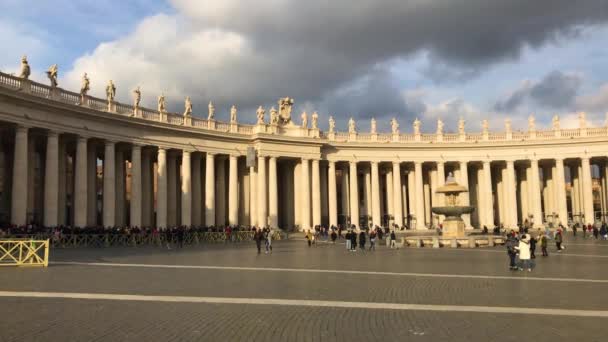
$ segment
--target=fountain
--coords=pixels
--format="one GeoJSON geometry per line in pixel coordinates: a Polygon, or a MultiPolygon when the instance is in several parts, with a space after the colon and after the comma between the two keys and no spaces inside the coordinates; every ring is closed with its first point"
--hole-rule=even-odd
{"type": "Polygon", "coordinates": [[[440,187],[436,190],[436,193],[445,195],[445,206],[435,207],[431,208],[432,212],[436,214],[445,215],[445,219],[443,222],[442,236],[445,238],[462,238],[466,237],[465,230],[465,224],[461,217],[464,214],[469,214],[473,212],[475,208],[471,206],[459,206],[458,199],[459,194],[463,192],[468,192],[467,188],[458,184],[451,173],[449,173],[444,186],[440,187]]]}

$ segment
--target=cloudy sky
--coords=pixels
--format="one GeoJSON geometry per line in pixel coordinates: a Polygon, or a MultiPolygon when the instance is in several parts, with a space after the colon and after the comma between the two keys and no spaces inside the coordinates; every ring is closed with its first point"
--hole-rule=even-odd
{"type": "Polygon", "coordinates": [[[334,115],[340,130],[346,130],[348,117],[354,117],[360,130],[369,130],[369,118],[376,117],[380,128],[388,130],[390,118],[397,117],[403,131],[411,131],[411,123],[417,117],[423,121],[423,131],[434,131],[437,117],[446,122],[446,131],[455,131],[457,118],[465,117],[468,131],[479,131],[482,118],[490,119],[491,129],[502,129],[505,117],[511,117],[515,128],[525,128],[529,114],[535,113],[538,127],[548,127],[554,114],[560,114],[563,126],[577,126],[576,111],[585,111],[591,124],[603,124],[608,110],[608,2],[604,0],[347,0],[268,0],[248,1],[226,0],[39,0],[34,4],[21,0],[0,0],[0,71],[18,73],[20,56],[27,53],[35,80],[47,82],[43,73],[50,64],[58,63],[60,70],[59,86],[74,90],[79,89],[81,74],[86,71],[91,79],[93,94],[102,96],[107,80],[112,79],[118,87],[118,100],[131,102],[131,90],[140,84],[146,106],[155,107],[155,98],[164,91],[174,111],[182,111],[184,96],[192,96],[196,113],[205,117],[208,100],[214,100],[219,116],[227,119],[229,107],[235,103],[239,109],[239,121],[254,122],[256,106],[272,107],[280,97],[289,96],[296,99],[295,113],[319,111],[322,127],[327,127],[327,116],[334,115]]]}

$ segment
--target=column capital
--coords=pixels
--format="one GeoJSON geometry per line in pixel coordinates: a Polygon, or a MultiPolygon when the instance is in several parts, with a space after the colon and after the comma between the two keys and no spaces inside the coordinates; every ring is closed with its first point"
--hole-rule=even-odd
{"type": "Polygon", "coordinates": [[[401,163],[401,161],[399,160],[393,160],[392,163],[392,165],[400,165],[401,163]]]}
{"type": "Polygon", "coordinates": [[[167,150],[163,147],[159,146],[158,148],[158,152],[159,154],[161,153],[166,154],[167,150]]]}
{"type": "Polygon", "coordinates": [[[104,142],[105,146],[109,146],[112,145],[112,146],[116,144],[116,141],[112,140],[110,140],[106,139],[104,142]]]}
{"type": "Polygon", "coordinates": [[[47,136],[50,137],[57,137],[60,133],[58,131],[49,129],[47,132],[47,136]]]}

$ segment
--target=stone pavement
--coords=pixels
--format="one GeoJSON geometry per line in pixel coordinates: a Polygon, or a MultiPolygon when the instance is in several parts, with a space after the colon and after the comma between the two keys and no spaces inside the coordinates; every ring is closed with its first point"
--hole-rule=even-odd
{"type": "Polygon", "coordinates": [[[254,244],[193,246],[178,250],[155,248],[124,248],[53,250],[48,269],[0,268],[0,341],[364,341],[418,340],[423,341],[573,341],[605,341],[608,307],[608,242],[569,237],[566,242],[567,249],[559,255],[551,245],[549,258],[537,258],[537,268],[532,272],[512,272],[507,269],[508,260],[503,247],[487,249],[412,249],[390,250],[383,246],[372,252],[347,252],[343,245],[320,244],[309,249],[304,241],[275,241],[273,255],[256,255],[254,244]]]}

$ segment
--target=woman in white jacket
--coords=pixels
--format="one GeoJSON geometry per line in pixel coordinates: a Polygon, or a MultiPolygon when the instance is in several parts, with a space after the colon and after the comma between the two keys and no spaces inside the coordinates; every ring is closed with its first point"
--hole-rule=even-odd
{"type": "Polygon", "coordinates": [[[530,237],[528,234],[524,234],[520,239],[519,244],[516,248],[519,252],[519,258],[521,262],[520,270],[523,270],[525,267],[529,272],[532,270],[530,261],[531,257],[530,248],[530,237]]]}

